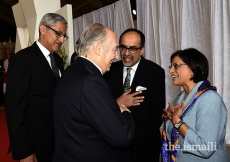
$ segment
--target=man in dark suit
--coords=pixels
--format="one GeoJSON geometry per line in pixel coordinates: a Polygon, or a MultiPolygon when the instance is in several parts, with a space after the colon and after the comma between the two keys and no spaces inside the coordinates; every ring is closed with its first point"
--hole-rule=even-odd
{"type": "Polygon", "coordinates": [[[12,156],[13,154],[13,159],[20,160],[20,162],[28,162],[26,161],[35,162],[52,161],[54,149],[54,137],[53,114],[52,106],[53,100],[53,95],[56,84],[60,77],[64,69],[63,66],[63,62],[60,56],[55,53],[59,49],[61,45],[68,37],[66,36],[67,22],[62,16],[52,13],[48,13],[43,16],[39,26],[39,40],[33,43],[33,45],[22,50],[17,53],[11,58],[8,69],[8,79],[6,95],[6,113],[12,156]]]}
{"type": "Polygon", "coordinates": [[[158,65],[151,61],[147,60],[142,56],[144,52],[145,37],[143,33],[136,29],[128,29],[122,33],[119,40],[119,45],[121,60],[112,64],[110,71],[105,74],[105,78],[113,93],[119,105],[124,103],[130,110],[134,118],[136,129],[134,140],[130,148],[132,161],[142,161],[146,162],[151,161],[158,161],[161,149],[161,138],[159,129],[162,123],[161,121],[161,117],[163,113],[163,109],[165,108],[165,73],[163,69],[158,65]],[[126,81],[127,73],[129,77],[128,82],[128,87],[126,81]]]}
{"type": "MultiPolygon", "coordinates": [[[[78,56],[78,54],[76,50],[76,48],[74,52],[71,56],[70,63],[71,64],[74,62],[72,61],[76,61],[75,60],[78,56]]],[[[79,38],[76,43],[76,47],[78,44],[79,38]]]]}
{"type": "Polygon", "coordinates": [[[118,59],[117,50],[117,40],[113,31],[101,24],[95,23],[86,28],[80,38],[78,46],[78,52],[80,55],[66,70],[59,82],[56,88],[54,96],[54,122],[56,139],[55,140],[55,149],[53,161],[57,162],[73,162],[77,161],[82,162],[107,162],[111,161],[118,162],[126,162],[130,161],[130,156],[128,148],[132,141],[134,136],[134,121],[129,109],[123,105],[119,107],[109,87],[103,78],[103,74],[110,69],[111,63],[113,60],[118,59]]]}

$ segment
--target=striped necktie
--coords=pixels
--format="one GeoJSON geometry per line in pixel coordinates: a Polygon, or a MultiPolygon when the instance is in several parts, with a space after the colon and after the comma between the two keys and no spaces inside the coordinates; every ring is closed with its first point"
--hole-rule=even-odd
{"type": "Polygon", "coordinates": [[[130,73],[132,68],[127,67],[129,68],[125,69],[127,70],[127,73],[124,84],[124,92],[126,92],[129,88],[130,90],[130,85],[131,73],[130,73]]]}
{"type": "Polygon", "coordinates": [[[54,74],[57,81],[60,79],[59,70],[58,66],[57,65],[54,57],[52,53],[49,54],[50,57],[52,70],[54,74]]]}

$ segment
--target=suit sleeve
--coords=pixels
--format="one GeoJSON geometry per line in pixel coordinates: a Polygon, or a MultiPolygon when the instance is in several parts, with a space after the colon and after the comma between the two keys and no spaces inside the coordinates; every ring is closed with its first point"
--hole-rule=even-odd
{"type": "Polygon", "coordinates": [[[30,76],[30,72],[28,62],[30,60],[26,60],[23,56],[22,58],[23,55],[15,54],[11,59],[9,63],[8,72],[8,78],[6,94],[6,114],[9,134],[10,140],[11,149],[13,156],[14,159],[22,159],[32,154],[32,150],[25,120],[26,116],[29,94],[30,76]]]}
{"type": "Polygon", "coordinates": [[[81,97],[81,110],[83,115],[87,121],[91,126],[95,128],[102,138],[110,145],[114,147],[128,147],[131,143],[133,139],[134,135],[134,121],[132,116],[130,113],[126,112],[121,113],[116,101],[111,92],[103,77],[97,76],[87,77],[82,86],[81,97]]]}
{"type": "Polygon", "coordinates": [[[151,99],[152,118],[155,121],[151,122],[154,124],[153,127],[156,130],[154,131],[159,131],[159,129],[162,124],[162,120],[161,120],[163,112],[163,110],[165,107],[165,72],[161,67],[154,77],[154,85],[152,86],[151,93],[152,94],[151,99]]]}
{"type": "MultiPolygon", "coordinates": [[[[201,149],[192,149],[186,148],[183,152],[188,152],[205,158],[209,158],[215,151],[215,149],[218,149],[220,141],[224,139],[225,135],[225,129],[227,121],[227,111],[224,103],[221,98],[217,93],[212,91],[207,92],[201,96],[203,98],[198,99],[196,104],[199,104],[198,110],[196,116],[196,130],[194,130],[190,128],[187,132],[185,137],[184,142],[187,146],[197,146],[201,148],[201,149]],[[205,150],[201,150],[204,148],[206,148],[205,150]]],[[[189,123],[185,123],[188,125],[189,127],[189,123]]]]}

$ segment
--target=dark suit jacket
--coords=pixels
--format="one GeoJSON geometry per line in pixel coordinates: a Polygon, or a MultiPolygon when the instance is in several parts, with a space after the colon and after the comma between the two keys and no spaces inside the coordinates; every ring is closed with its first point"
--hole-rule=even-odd
{"type": "Polygon", "coordinates": [[[75,61],[75,57],[79,55],[76,53],[76,51],[74,51],[74,53],[71,55],[70,64],[74,63],[72,62],[75,61]]]}
{"type": "Polygon", "coordinates": [[[56,88],[54,96],[54,122],[56,139],[55,140],[55,151],[53,160],[56,162],[77,162],[75,161],[84,162],[107,162],[112,161],[121,162],[125,162],[129,161],[130,156],[128,148],[132,141],[134,136],[134,121],[132,116],[128,111],[121,113],[119,108],[108,86],[99,70],[95,65],[86,59],[79,57],[66,69],[56,88]]]}
{"type": "MultiPolygon", "coordinates": [[[[132,144],[131,149],[131,153],[135,153],[136,156],[141,155],[148,155],[152,156],[154,153],[159,155],[160,151],[161,142],[161,138],[159,128],[162,124],[161,119],[162,114],[165,107],[165,72],[160,66],[156,64],[151,61],[147,60],[142,56],[136,71],[133,81],[131,85],[132,92],[131,93],[135,92],[137,86],[147,87],[147,90],[143,90],[141,95],[145,97],[143,102],[138,106],[129,107],[135,120],[136,128],[135,138],[132,144]]],[[[123,64],[121,60],[112,64],[110,72],[106,72],[104,76],[113,93],[115,98],[120,97],[123,93],[123,64]]]]}
{"type": "MultiPolygon", "coordinates": [[[[34,153],[36,154],[38,160],[48,160],[52,158],[54,149],[54,134],[53,121],[52,108],[53,94],[56,83],[55,77],[47,60],[35,42],[33,45],[18,52],[10,60],[8,70],[8,80],[6,94],[6,114],[9,133],[12,154],[14,159],[22,159],[34,153]]],[[[61,72],[64,70],[62,60],[55,52],[54,54],[55,60],[61,72]]]]}

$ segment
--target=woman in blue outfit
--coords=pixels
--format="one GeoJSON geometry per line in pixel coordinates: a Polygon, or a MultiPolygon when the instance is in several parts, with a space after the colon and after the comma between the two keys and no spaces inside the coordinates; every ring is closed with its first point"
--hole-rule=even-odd
{"type": "Polygon", "coordinates": [[[216,88],[210,85],[209,81],[207,80],[209,71],[208,62],[205,56],[197,50],[193,48],[183,50],[179,50],[171,55],[171,66],[169,66],[169,71],[171,75],[173,84],[177,86],[181,86],[183,90],[169,105],[163,116],[164,122],[164,127],[162,137],[162,160],[165,162],[212,162],[228,162],[230,161],[227,154],[225,139],[227,119],[227,109],[220,95],[216,92],[216,88]]]}

